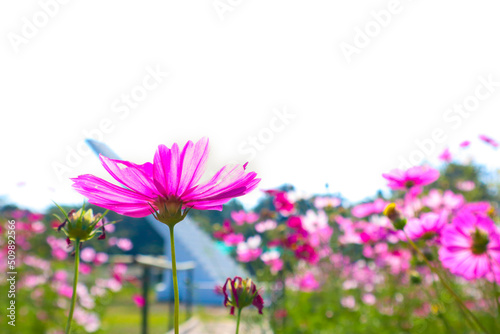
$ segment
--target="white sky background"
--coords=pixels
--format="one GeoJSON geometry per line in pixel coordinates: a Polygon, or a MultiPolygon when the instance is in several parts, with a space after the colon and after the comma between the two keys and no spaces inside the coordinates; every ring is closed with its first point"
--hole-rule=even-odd
{"type": "MultiPolygon", "coordinates": [[[[500,85],[465,118],[453,113],[454,121],[444,118],[446,110],[474,95],[481,76],[500,83],[499,1],[461,1],[401,0],[389,23],[348,61],[340,48],[342,41],[355,47],[356,28],[376,27],[372,13],[391,8],[390,1],[361,1],[223,0],[214,2],[229,9],[220,16],[211,1],[116,1],[74,0],[60,6],[44,25],[29,37],[24,18],[33,23],[36,16],[44,24],[41,4],[56,1],[1,1],[0,6],[0,153],[1,159],[0,194],[25,207],[42,209],[54,200],[60,203],[82,202],[83,198],[72,190],[69,178],[88,173],[110,179],[93,154],[84,155],[59,178],[54,171],[54,163],[67,164],[68,150],[76,150],[85,138],[84,132],[98,129],[103,119],[113,124],[101,139],[124,159],[139,163],[151,161],[158,145],[210,137],[211,149],[208,171],[212,172],[229,162],[243,163],[251,158],[249,136],[260,136],[266,140],[248,166],[262,177],[261,190],[292,182],[301,191],[324,192],[324,185],[353,201],[361,200],[386,186],[381,174],[399,166],[399,156],[407,157],[418,148],[414,141],[429,139],[434,128],[441,128],[446,138],[425,158],[437,165],[436,157],[447,145],[456,153],[461,140],[470,139],[479,161],[494,167],[500,166],[499,153],[479,143],[476,136],[483,133],[500,140],[500,85]],[[148,74],[147,68],[169,72],[168,76],[128,113],[119,110],[121,96],[138,89],[148,74]],[[285,108],[295,116],[286,125],[275,121],[275,108],[285,108]],[[25,40],[15,48],[12,42],[14,35],[25,40]],[[269,127],[275,125],[271,140],[269,127]]],[[[249,204],[259,196],[257,192],[244,200],[249,204]]]]}

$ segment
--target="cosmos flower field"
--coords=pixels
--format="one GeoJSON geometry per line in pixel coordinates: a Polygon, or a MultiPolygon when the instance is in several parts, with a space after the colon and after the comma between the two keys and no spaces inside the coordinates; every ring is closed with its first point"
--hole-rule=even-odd
{"type": "Polygon", "coordinates": [[[102,164],[125,188],[108,184],[89,174],[74,179],[76,190],[87,197],[96,211],[68,211],[58,220],[51,213],[36,213],[6,205],[2,209],[0,230],[4,236],[9,234],[11,221],[16,221],[16,327],[9,326],[5,311],[10,305],[2,298],[9,292],[10,284],[7,276],[11,244],[5,236],[0,242],[2,333],[68,333],[103,333],[110,331],[102,322],[108,305],[126,289],[136,291],[129,301],[139,310],[145,303],[139,293],[140,279],[124,264],[109,264],[109,251],[116,253],[130,251],[134,246],[130,239],[112,235],[116,226],[100,215],[107,209],[131,217],[153,216],[172,230],[192,210],[224,210],[227,219],[200,224],[222,251],[231,255],[251,276],[243,278],[230,278],[213,289],[220,292],[221,306],[234,316],[235,327],[247,317],[276,333],[499,333],[500,328],[500,232],[498,211],[500,185],[494,171],[488,170],[470,158],[476,145],[487,145],[494,155],[499,144],[490,137],[482,136],[474,141],[465,141],[459,147],[447,149],[441,154],[439,166],[424,164],[404,170],[395,169],[380,175],[381,186],[386,185],[390,190],[358,203],[350,203],[338,193],[304,195],[292,185],[258,190],[258,174],[247,170],[247,166],[225,167],[206,183],[198,185],[208,150],[208,139],[188,143],[184,148],[160,146],[152,163],[141,165],[101,158],[102,164]],[[255,208],[226,211],[222,205],[251,191],[262,191],[263,197],[255,208]],[[87,221],[91,223],[86,235],[74,234],[74,229],[87,221]],[[65,327],[72,300],[76,302],[69,321],[73,326],[65,327]],[[75,255],[81,262],[74,268],[75,255]]]}

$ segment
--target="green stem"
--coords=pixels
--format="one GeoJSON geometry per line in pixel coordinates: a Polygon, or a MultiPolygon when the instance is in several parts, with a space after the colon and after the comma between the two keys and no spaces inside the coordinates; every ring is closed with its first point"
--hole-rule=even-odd
{"type": "Polygon", "coordinates": [[[454,298],[461,308],[471,317],[481,330],[485,333],[490,333],[486,329],[469,309],[468,309],[460,298],[453,290],[448,284],[444,278],[438,270],[430,263],[426,257],[416,245],[408,236],[404,230],[403,231],[408,242],[414,249],[423,259],[432,272],[436,274],[440,280],[443,285],[454,298]]]}
{"type": "Polygon", "coordinates": [[[236,334],[240,333],[239,332],[240,320],[241,314],[241,310],[243,309],[239,308],[238,307],[237,321],[236,334]]]}
{"type": "Polygon", "coordinates": [[[66,327],[66,334],[69,334],[71,330],[71,325],[75,306],[76,302],[77,292],[77,287],[79,272],[79,267],[80,245],[80,240],[78,239],[76,240],[75,241],[75,260],[74,273],[73,290],[72,295],[71,306],[70,310],[66,327]]]}
{"type": "Polygon", "coordinates": [[[175,254],[174,233],[174,226],[170,227],[169,226],[170,232],[171,255],[172,269],[173,285],[175,302],[174,303],[174,330],[175,334],[179,334],[179,297],[177,277],[176,262],[175,254]]]}
{"type": "Polygon", "coordinates": [[[490,255],[489,257],[490,267],[490,271],[492,272],[493,276],[493,285],[494,293],[495,303],[497,307],[497,311],[499,316],[500,316],[500,296],[499,294],[497,282],[497,278],[493,269],[493,260],[490,255]]]}

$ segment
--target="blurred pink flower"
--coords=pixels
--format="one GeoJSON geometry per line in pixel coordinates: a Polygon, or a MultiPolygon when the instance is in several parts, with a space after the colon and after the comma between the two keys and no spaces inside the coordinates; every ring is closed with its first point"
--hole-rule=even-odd
{"type": "Polygon", "coordinates": [[[231,221],[229,219],[225,219],[223,222],[221,229],[213,232],[213,237],[218,240],[223,240],[225,236],[235,232],[231,225],[231,221]]]}
{"type": "Polygon", "coordinates": [[[369,293],[362,295],[362,300],[364,304],[369,305],[374,305],[376,302],[376,298],[373,294],[369,293]]]}
{"type": "Polygon", "coordinates": [[[479,139],[495,148],[497,148],[499,147],[499,143],[495,140],[492,138],[485,135],[479,135],[479,139]]]}
{"type": "Polygon", "coordinates": [[[235,222],[238,225],[242,225],[246,223],[251,224],[255,223],[259,218],[259,215],[253,212],[248,212],[248,213],[243,210],[239,210],[241,211],[235,211],[231,212],[231,217],[235,222]]]}
{"type": "Polygon", "coordinates": [[[263,250],[259,248],[255,249],[249,249],[251,248],[244,249],[240,249],[238,248],[236,252],[237,254],[237,260],[240,262],[249,262],[254,261],[259,258],[263,250]]]}
{"type": "Polygon", "coordinates": [[[462,190],[460,191],[468,192],[474,190],[476,187],[475,183],[472,181],[458,181],[456,185],[457,189],[462,190]]]}
{"type": "Polygon", "coordinates": [[[440,234],[441,230],[443,229],[447,222],[447,215],[444,213],[440,214],[432,213],[423,213],[420,218],[415,218],[409,219],[404,229],[408,235],[409,238],[414,240],[420,238],[429,239],[440,234]]]}
{"type": "Polygon", "coordinates": [[[151,214],[153,208],[160,211],[160,217],[167,207],[178,206],[179,210],[191,208],[202,210],[222,210],[222,205],[234,198],[246,194],[255,188],[260,181],[254,172],[245,173],[246,165],[231,167],[225,166],[213,177],[207,182],[198,184],[204,172],[209,150],[207,138],[203,138],[195,144],[189,140],[181,151],[178,145],[174,143],[171,149],[163,145],[159,146],[154,157],[154,162],[139,165],[126,161],[115,160],[100,156],[102,164],[115,180],[126,187],[126,189],[89,174],[83,175],[73,179],[73,187],[81,194],[87,197],[90,203],[112,210],[120,214],[133,217],[144,217],[151,214]]]}
{"type": "Polygon", "coordinates": [[[318,282],[312,273],[308,271],[303,276],[299,277],[299,283],[298,281],[299,288],[301,291],[308,292],[313,291],[319,289],[320,286],[318,282]]]}
{"type": "Polygon", "coordinates": [[[239,234],[232,233],[225,235],[223,238],[224,243],[228,246],[235,246],[244,241],[244,237],[243,234],[239,234]]]}
{"type": "Polygon", "coordinates": [[[57,290],[57,292],[58,294],[67,298],[71,298],[72,297],[73,289],[71,286],[64,284],[62,286],[61,284],[57,290]]]}
{"type": "Polygon", "coordinates": [[[236,252],[238,261],[243,262],[250,262],[255,260],[259,258],[262,253],[262,249],[259,247],[261,243],[261,237],[258,235],[248,238],[246,242],[242,242],[238,244],[236,252]]]}
{"type": "Polygon", "coordinates": [[[53,279],[54,281],[59,282],[66,282],[68,275],[68,273],[64,270],[57,270],[54,272],[53,279]]]}
{"type": "Polygon", "coordinates": [[[289,199],[287,194],[285,191],[277,190],[266,190],[265,192],[272,196],[273,196],[273,203],[277,212],[283,215],[288,216],[289,214],[293,213],[295,209],[294,207],[294,203],[289,199]]]}
{"type": "Polygon", "coordinates": [[[109,257],[108,254],[102,252],[98,252],[100,253],[97,253],[94,259],[94,263],[95,265],[99,265],[103,264],[107,262],[109,257]]]}
{"type": "Polygon", "coordinates": [[[439,159],[445,162],[450,163],[452,160],[452,156],[450,151],[447,147],[439,156],[439,159]]]}
{"type": "Polygon", "coordinates": [[[397,169],[392,171],[388,174],[383,174],[382,176],[389,181],[388,185],[391,189],[396,190],[401,190],[410,189],[414,187],[418,187],[427,185],[432,183],[439,178],[439,171],[435,169],[425,166],[416,166],[404,171],[397,169]]]}
{"type": "Polygon", "coordinates": [[[277,226],[277,225],[276,221],[269,219],[268,220],[258,223],[255,226],[255,230],[260,233],[264,233],[266,231],[270,230],[274,230],[277,226]]]}
{"type": "Polygon", "coordinates": [[[316,251],[311,245],[307,244],[303,244],[303,245],[298,246],[295,251],[295,256],[300,259],[306,260],[309,263],[314,265],[315,264],[319,262],[319,256],[316,251]]]}
{"type": "Polygon", "coordinates": [[[94,261],[96,254],[95,250],[91,247],[87,247],[81,250],[81,259],[86,262],[90,262],[94,261]]]}
{"type": "Polygon", "coordinates": [[[319,196],[314,199],[314,206],[318,209],[323,209],[326,207],[334,208],[339,206],[340,204],[341,206],[341,201],[339,198],[335,197],[323,197],[319,196]]]}
{"type": "Polygon", "coordinates": [[[133,300],[137,307],[141,308],[145,306],[145,301],[144,297],[138,294],[136,294],[132,296],[132,300],[133,300]]]}
{"type": "Polygon", "coordinates": [[[68,254],[64,249],[59,248],[55,248],[51,251],[51,255],[58,260],[63,260],[67,258],[68,254]]]}
{"type": "Polygon", "coordinates": [[[373,214],[377,214],[382,213],[387,205],[386,201],[382,199],[376,199],[375,201],[358,205],[353,208],[352,211],[353,216],[357,217],[358,218],[363,218],[373,214]]]}
{"type": "Polygon", "coordinates": [[[34,233],[43,233],[46,229],[45,224],[43,222],[39,221],[36,221],[32,223],[31,228],[34,233]]]}
{"type": "Polygon", "coordinates": [[[447,268],[453,273],[469,280],[473,279],[477,279],[485,277],[491,280],[495,277],[500,282],[498,274],[500,271],[500,234],[498,229],[490,218],[486,216],[475,214],[469,211],[461,211],[453,220],[452,224],[445,227],[442,233],[441,240],[442,246],[439,250],[439,258],[445,268],[447,268]]]}
{"type": "Polygon", "coordinates": [[[80,263],[79,269],[80,273],[82,273],[84,275],[90,274],[92,271],[92,266],[86,263],[80,263]]]}
{"type": "Polygon", "coordinates": [[[354,309],[356,306],[356,301],[354,297],[352,296],[346,296],[341,299],[341,305],[346,308],[350,309],[354,309]]]}
{"type": "Polygon", "coordinates": [[[132,249],[133,247],[133,245],[130,239],[125,238],[121,238],[117,240],[116,246],[122,250],[124,251],[128,251],[132,249]]]}
{"type": "Polygon", "coordinates": [[[461,142],[459,146],[462,148],[466,148],[466,147],[470,146],[470,141],[465,141],[461,142]]]}
{"type": "Polygon", "coordinates": [[[265,259],[265,256],[263,259],[263,256],[267,253],[265,253],[261,255],[261,258],[266,265],[268,265],[272,274],[276,274],[282,270],[284,265],[284,264],[283,260],[278,257],[278,258],[265,259]]]}

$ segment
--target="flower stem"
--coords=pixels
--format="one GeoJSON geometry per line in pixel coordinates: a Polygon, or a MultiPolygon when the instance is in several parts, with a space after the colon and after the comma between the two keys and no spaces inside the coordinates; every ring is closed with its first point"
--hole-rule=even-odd
{"type": "Polygon", "coordinates": [[[77,292],[77,287],[79,272],[79,267],[80,245],[80,240],[78,239],[76,240],[75,241],[75,258],[74,275],[73,288],[71,304],[70,310],[67,323],[66,330],[66,334],[69,334],[71,330],[71,325],[75,306],[76,302],[77,292]]]}
{"type": "Polygon", "coordinates": [[[485,333],[490,333],[486,329],[470,310],[467,307],[460,298],[453,290],[448,284],[444,278],[438,270],[433,266],[422,252],[416,245],[408,236],[405,231],[403,231],[408,242],[414,249],[423,259],[432,272],[438,276],[440,280],[443,285],[454,298],[459,305],[472,319],[477,325],[485,333]]]}
{"type": "Polygon", "coordinates": [[[236,330],[236,334],[240,333],[239,332],[240,320],[241,314],[241,310],[243,309],[239,308],[238,307],[237,323],[236,330]]]}
{"type": "Polygon", "coordinates": [[[175,254],[174,233],[174,227],[169,226],[170,232],[171,255],[172,269],[173,284],[174,294],[174,328],[175,334],[179,334],[179,297],[177,277],[176,262],[175,254]]]}

